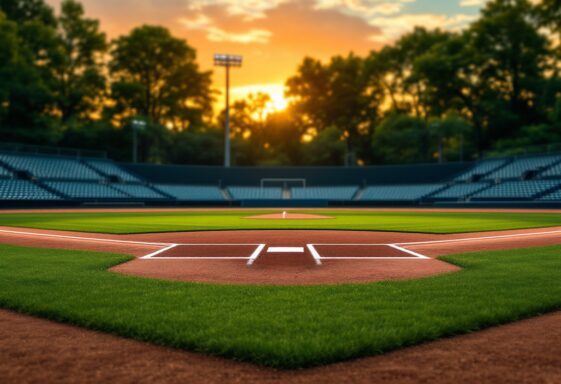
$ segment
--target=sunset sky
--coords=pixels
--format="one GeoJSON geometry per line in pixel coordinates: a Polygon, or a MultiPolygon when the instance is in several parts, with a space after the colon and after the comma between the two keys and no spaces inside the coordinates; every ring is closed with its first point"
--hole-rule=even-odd
{"type": "MultiPolygon", "coordinates": [[[[233,98],[241,97],[250,92],[263,91],[271,94],[277,107],[283,108],[283,84],[287,77],[295,73],[297,66],[306,55],[325,60],[336,54],[346,54],[351,51],[361,55],[391,42],[415,25],[420,25],[430,28],[439,27],[452,30],[463,28],[477,16],[484,0],[307,0],[300,1],[276,0],[81,0],[85,7],[87,16],[100,19],[102,29],[112,38],[129,32],[133,27],[145,24],[156,24],[168,27],[175,36],[184,38],[197,50],[198,60],[203,69],[212,69],[212,56],[214,52],[240,54],[244,56],[243,68],[234,70],[232,81],[233,98]]],[[[223,72],[219,69],[214,73],[215,88],[222,90],[224,83],[223,72]]],[[[58,10],[60,0],[46,0],[58,10]]]]}

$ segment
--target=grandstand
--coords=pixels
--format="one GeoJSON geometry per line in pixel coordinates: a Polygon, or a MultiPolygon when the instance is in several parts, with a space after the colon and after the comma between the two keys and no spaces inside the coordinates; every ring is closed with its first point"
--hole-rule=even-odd
{"type": "Polygon", "coordinates": [[[300,199],[307,200],[305,199],[324,200],[353,200],[358,190],[358,186],[331,186],[327,187],[299,187],[291,189],[291,199],[300,199]]]}
{"type": "Polygon", "coordinates": [[[0,157],[0,204],[10,207],[41,204],[55,206],[97,204],[190,205],[285,206],[371,205],[449,205],[460,206],[504,204],[520,205],[561,206],[561,155],[550,155],[494,159],[468,163],[359,167],[352,168],[332,167],[255,168],[239,167],[228,168],[201,166],[158,165],[117,163],[107,159],[1,152],[0,157]]]}
{"type": "Polygon", "coordinates": [[[517,159],[503,167],[500,168],[493,172],[492,172],[485,177],[487,179],[508,179],[521,178],[525,176],[527,172],[531,172],[533,171],[538,173],[548,168],[552,165],[561,161],[561,156],[540,156],[536,157],[530,157],[517,159]]]}
{"type": "Polygon", "coordinates": [[[420,185],[395,185],[371,186],[365,189],[361,194],[360,199],[366,201],[418,201],[428,196],[445,187],[445,184],[422,184],[420,185]]]}
{"type": "Polygon", "coordinates": [[[222,201],[226,199],[218,187],[214,186],[186,185],[175,185],[155,184],[153,187],[174,199],[182,201],[222,201]]]}

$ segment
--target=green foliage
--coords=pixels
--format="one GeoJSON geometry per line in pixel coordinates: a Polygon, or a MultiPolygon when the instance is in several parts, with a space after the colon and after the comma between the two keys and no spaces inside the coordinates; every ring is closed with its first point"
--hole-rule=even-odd
{"type": "Polygon", "coordinates": [[[310,143],[303,145],[303,153],[306,163],[313,165],[325,165],[340,166],[345,164],[345,156],[347,148],[347,144],[343,140],[343,132],[335,126],[331,126],[320,132],[310,143]]]}
{"type": "Polygon", "coordinates": [[[132,259],[128,256],[79,251],[38,249],[0,245],[0,306],[25,313],[167,346],[222,356],[278,368],[301,368],[377,354],[436,339],[465,333],[561,309],[561,262],[559,246],[464,254],[444,257],[443,261],[463,267],[463,271],[417,280],[323,286],[254,286],[195,284],[133,277],[107,272],[108,268],[132,259]]]}
{"type": "Polygon", "coordinates": [[[430,156],[430,152],[428,148],[429,140],[429,133],[425,122],[421,119],[402,114],[391,114],[380,123],[372,137],[372,149],[378,158],[382,159],[386,162],[394,163],[407,162],[420,162],[427,161],[430,156]]]}
{"type": "Polygon", "coordinates": [[[203,118],[211,112],[212,94],[210,90],[210,72],[200,72],[197,64],[195,50],[183,40],[173,37],[165,27],[145,26],[134,28],[128,35],[117,38],[113,43],[109,68],[114,79],[112,86],[112,97],[117,105],[108,111],[121,120],[137,115],[147,116],[154,124],[169,125],[177,129],[185,129],[202,124],[203,118]]]}

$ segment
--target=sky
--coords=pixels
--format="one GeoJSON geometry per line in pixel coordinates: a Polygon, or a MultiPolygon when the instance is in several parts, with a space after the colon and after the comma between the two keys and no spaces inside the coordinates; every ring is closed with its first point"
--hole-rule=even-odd
{"type": "MultiPolygon", "coordinates": [[[[81,0],[86,10],[86,16],[99,19],[103,30],[111,39],[128,32],[133,28],[142,24],[163,25],[170,29],[174,36],[183,38],[197,50],[198,60],[203,70],[213,69],[212,57],[214,53],[242,54],[244,61],[242,68],[233,69],[231,80],[233,100],[243,97],[250,92],[262,91],[271,94],[274,100],[270,108],[281,109],[287,104],[283,97],[283,84],[288,77],[295,74],[298,66],[305,56],[326,60],[335,55],[346,55],[351,51],[362,56],[393,41],[417,25],[433,28],[438,27],[450,30],[458,30],[465,27],[478,16],[480,8],[487,0],[259,0],[81,0]]],[[[222,68],[214,68],[214,88],[222,92],[224,85],[224,74],[222,68]]],[[[61,0],[46,0],[58,10],[61,0]]]]}

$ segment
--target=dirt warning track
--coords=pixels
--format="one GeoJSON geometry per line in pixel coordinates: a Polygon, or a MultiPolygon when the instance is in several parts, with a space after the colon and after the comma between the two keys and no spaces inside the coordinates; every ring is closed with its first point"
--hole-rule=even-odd
{"type": "Polygon", "coordinates": [[[442,235],[411,233],[344,231],[288,230],[191,232],[120,235],[98,234],[0,227],[0,243],[39,247],[73,249],[123,253],[137,256],[135,260],[112,268],[114,272],[155,278],[227,284],[274,284],[283,285],[361,283],[388,280],[417,278],[457,271],[457,267],[434,258],[453,253],[516,248],[561,244],[561,227],[540,229],[442,235]]]}

